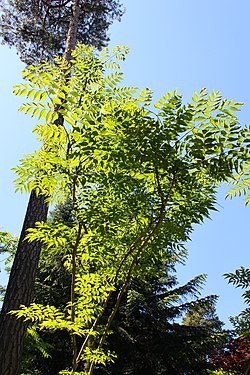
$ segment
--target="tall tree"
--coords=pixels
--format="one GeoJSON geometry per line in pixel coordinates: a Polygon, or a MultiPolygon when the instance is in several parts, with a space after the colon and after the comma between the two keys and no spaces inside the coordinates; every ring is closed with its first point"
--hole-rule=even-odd
{"type": "MultiPolygon", "coordinates": [[[[24,2],[21,0],[8,0],[3,2],[0,6],[2,12],[0,26],[0,37],[3,43],[16,48],[21,60],[28,64],[38,63],[43,59],[52,61],[55,55],[63,55],[66,43],[66,37],[69,28],[74,0],[28,0],[24,2]]],[[[107,33],[109,27],[115,19],[120,19],[123,13],[123,10],[118,0],[79,0],[79,17],[77,33],[77,40],[85,44],[94,46],[99,49],[105,46],[109,40],[107,33]]]]}
{"type": "MultiPolygon", "coordinates": [[[[200,290],[206,278],[201,275],[183,286],[177,286],[177,280],[175,276],[175,258],[165,261],[161,258],[160,265],[155,265],[156,272],[154,276],[143,282],[139,280],[134,280],[122,300],[116,317],[112,326],[113,333],[108,338],[108,345],[116,352],[118,357],[115,363],[109,363],[106,368],[102,367],[95,370],[97,374],[124,374],[129,372],[135,375],[140,373],[154,375],[159,373],[178,374],[184,371],[188,374],[206,371],[211,366],[206,357],[220,346],[220,342],[224,344],[224,337],[222,333],[222,324],[218,319],[215,313],[215,296],[197,300],[200,290]],[[189,317],[195,313],[195,319],[185,319],[185,325],[175,322],[187,310],[189,317]]],[[[65,332],[54,332],[53,334],[40,331],[41,342],[29,334],[26,340],[22,371],[26,374],[53,375],[71,364],[70,336],[65,332]],[[44,352],[40,347],[43,340],[49,344],[49,357],[44,358],[44,352]]],[[[63,264],[63,247],[60,254],[55,254],[49,249],[43,248],[40,259],[35,291],[34,302],[46,305],[52,305],[62,310],[66,307],[70,294],[70,276],[63,264]]],[[[73,227],[75,219],[73,212],[72,202],[68,200],[63,204],[58,205],[51,215],[51,219],[73,227]]],[[[47,347],[43,344],[42,349],[47,347]]],[[[111,304],[115,303],[113,298],[111,304]]]]}
{"type": "MultiPolygon", "coordinates": [[[[96,374],[123,374],[130,372],[135,375],[140,373],[159,374],[163,372],[170,374],[178,374],[184,371],[188,374],[204,373],[211,365],[207,360],[207,356],[220,346],[220,342],[224,343],[221,327],[221,323],[216,316],[214,304],[216,298],[213,296],[197,300],[200,290],[206,278],[201,275],[183,286],[177,286],[177,280],[174,274],[175,258],[165,261],[161,258],[160,265],[155,265],[156,274],[147,281],[135,280],[131,283],[128,291],[124,296],[112,326],[113,333],[108,338],[108,343],[112,349],[116,351],[118,357],[115,363],[109,363],[106,368],[102,367],[95,370],[96,374]],[[189,319],[185,321],[185,325],[180,324],[175,321],[187,310],[189,319]],[[190,321],[191,312],[193,317],[190,321]]],[[[70,336],[65,332],[47,333],[43,331],[39,332],[40,338],[33,329],[29,328],[25,344],[22,373],[26,375],[53,375],[71,364],[71,354],[70,336]],[[49,355],[46,356],[46,348],[49,355]]],[[[55,254],[49,249],[43,248],[40,259],[35,291],[34,302],[52,306],[65,310],[70,294],[70,276],[63,264],[63,256],[66,252],[62,249],[61,254],[55,254]]],[[[75,221],[72,202],[68,200],[63,204],[58,205],[51,215],[51,220],[63,223],[71,228],[75,221]]],[[[10,248],[10,255],[13,250],[11,238],[6,237],[6,250],[10,248]]],[[[113,298],[111,304],[115,303],[113,298]]]]}
{"type": "MultiPolygon", "coordinates": [[[[154,106],[160,110],[156,116],[148,108],[153,97],[150,90],[144,90],[136,97],[134,88],[119,87],[122,77],[117,60],[113,61],[106,49],[98,58],[93,49],[80,46],[75,50],[70,78],[66,72],[63,60],[57,59],[55,66],[45,63],[38,67],[31,67],[24,73],[29,85],[16,87],[15,93],[27,96],[30,101],[21,107],[25,111],[45,120],[46,124],[38,124],[34,130],[47,147],[24,159],[18,171],[18,185],[23,189],[34,189],[51,199],[64,200],[65,194],[72,199],[76,221],[72,228],[59,223],[38,223],[36,227],[29,230],[29,241],[41,241],[56,254],[64,244],[67,251],[65,264],[71,275],[71,298],[66,312],[52,306],[35,305],[16,311],[17,315],[36,321],[40,328],[66,329],[72,337],[73,353],[72,370],[76,371],[82,365],[90,365],[87,371],[91,375],[96,364],[112,359],[111,355],[102,348],[122,298],[132,279],[148,277],[154,268],[154,263],[164,255],[169,259],[182,249],[180,245],[188,239],[193,224],[201,222],[214,206],[214,197],[217,184],[231,176],[238,163],[248,158],[248,151],[245,147],[245,138],[249,131],[247,127],[241,129],[234,114],[239,104],[221,98],[217,91],[208,96],[205,90],[195,94],[189,104],[183,105],[180,97],[176,92],[167,94],[154,106]],[[55,125],[59,115],[53,111],[53,103],[61,105],[60,112],[67,124],[66,128],[55,125]],[[105,313],[112,295],[116,300],[114,308],[105,313]],[[94,336],[92,348],[88,346],[90,339],[94,336]],[[82,343],[79,347],[77,342],[80,335],[82,343]]],[[[124,59],[125,48],[115,48],[113,52],[117,59],[124,59]]]]}
{"type": "MultiPolygon", "coordinates": [[[[64,62],[65,66],[70,63],[72,51],[75,47],[77,40],[81,41],[85,34],[85,41],[89,41],[86,37],[87,29],[93,27],[91,32],[96,43],[100,47],[107,40],[106,33],[108,27],[114,18],[122,14],[117,1],[99,1],[97,7],[96,2],[87,2],[78,0],[66,1],[36,1],[24,2],[11,0],[7,3],[2,4],[2,36],[7,44],[16,46],[23,60],[28,63],[35,62],[43,57],[52,57],[55,53],[62,52],[64,46],[64,62]],[[79,24],[81,32],[77,33],[79,24]],[[48,35],[55,35],[50,39],[48,35]],[[56,38],[57,34],[61,38],[56,38]],[[93,11],[90,10],[93,5],[93,11]]],[[[27,229],[34,227],[36,222],[42,222],[46,221],[48,210],[48,205],[45,194],[37,194],[33,189],[31,193],[24,221],[3,304],[0,317],[0,374],[15,375],[19,373],[21,355],[27,324],[20,319],[16,320],[9,312],[18,308],[21,304],[29,305],[31,301],[34,287],[34,281],[41,249],[40,241],[35,241],[31,244],[25,240],[27,229]]],[[[54,104],[54,110],[58,111],[60,106],[54,104]]],[[[57,123],[62,123],[62,116],[57,123]]]]}

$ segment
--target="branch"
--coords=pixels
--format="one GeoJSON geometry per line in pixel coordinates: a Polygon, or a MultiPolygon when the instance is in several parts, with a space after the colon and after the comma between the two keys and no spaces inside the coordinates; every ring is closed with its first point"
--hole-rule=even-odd
{"type": "MultiPolygon", "coordinates": [[[[99,342],[98,349],[101,349],[103,345],[110,327],[119,307],[122,298],[128,287],[131,277],[133,271],[136,265],[141,254],[149,242],[154,236],[159,229],[162,223],[164,217],[165,209],[171,194],[174,184],[176,181],[176,175],[177,171],[176,171],[171,182],[168,193],[161,206],[161,207],[157,222],[155,226],[148,235],[137,251],[128,271],[126,278],[120,291],[117,298],[114,308],[109,317],[103,334],[99,342]]],[[[93,371],[94,363],[92,361],[92,365],[89,369],[93,371]]]]}
{"type": "MultiPolygon", "coordinates": [[[[78,226],[78,231],[76,240],[72,253],[72,269],[71,290],[71,320],[74,324],[75,318],[75,293],[76,273],[76,257],[77,249],[81,239],[81,234],[82,228],[80,222],[78,226]]],[[[77,367],[77,360],[76,362],[77,354],[77,349],[76,336],[74,333],[72,336],[73,358],[72,363],[73,371],[75,371],[77,367]]]]}
{"type": "Polygon", "coordinates": [[[162,202],[163,202],[164,198],[163,193],[161,186],[159,175],[159,172],[157,167],[155,167],[155,177],[156,179],[158,192],[162,202]]]}
{"type": "Polygon", "coordinates": [[[42,0],[42,4],[43,3],[49,8],[61,8],[65,6],[73,0],[65,0],[64,2],[60,1],[58,1],[60,2],[54,5],[51,4],[51,0],[42,0]]]}
{"type": "MultiPolygon", "coordinates": [[[[177,170],[176,170],[170,185],[168,193],[165,199],[162,199],[162,203],[159,214],[157,222],[155,226],[151,231],[139,248],[132,261],[125,280],[121,289],[118,295],[114,308],[109,317],[103,334],[99,342],[98,349],[102,347],[113,320],[119,307],[121,299],[126,291],[130,281],[132,272],[134,269],[138,261],[138,259],[145,247],[161,226],[164,215],[165,208],[167,204],[171,194],[176,178],[177,170]]],[[[132,254],[136,247],[137,242],[141,240],[143,234],[138,237],[130,247],[127,253],[126,253],[119,266],[115,276],[116,281],[122,266],[128,258],[128,256],[132,254]]],[[[90,330],[94,330],[97,326],[110,299],[112,292],[109,293],[102,307],[102,309],[98,316],[94,322],[90,330]]],[[[79,364],[83,352],[88,342],[90,336],[90,332],[86,337],[81,347],[76,360],[77,364],[79,364]]],[[[91,362],[89,371],[89,375],[91,375],[93,371],[94,367],[94,362],[91,362]]],[[[150,225],[145,231],[149,229],[152,226],[150,225]]]]}

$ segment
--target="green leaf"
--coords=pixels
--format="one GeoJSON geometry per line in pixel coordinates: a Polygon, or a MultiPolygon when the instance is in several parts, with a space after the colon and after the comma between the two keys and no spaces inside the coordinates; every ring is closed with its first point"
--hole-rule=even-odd
{"type": "Polygon", "coordinates": [[[43,119],[45,118],[43,117],[45,117],[47,113],[46,109],[45,109],[41,110],[41,111],[38,118],[39,121],[43,119]]]}

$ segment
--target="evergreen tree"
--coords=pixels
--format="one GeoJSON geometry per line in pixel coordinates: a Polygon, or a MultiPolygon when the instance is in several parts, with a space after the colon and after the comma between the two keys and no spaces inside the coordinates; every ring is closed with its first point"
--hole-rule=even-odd
{"type": "MultiPolygon", "coordinates": [[[[54,58],[54,55],[63,54],[66,46],[66,38],[70,24],[70,20],[72,12],[73,1],[69,0],[29,0],[25,1],[19,0],[8,0],[1,3],[0,8],[2,12],[0,26],[0,37],[3,43],[16,48],[21,60],[28,64],[33,64],[38,62],[42,59],[50,60],[54,58]]],[[[106,45],[109,40],[107,32],[109,27],[115,19],[120,20],[123,13],[123,9],[118,0],[78,0],[79,8],[79,17],[77,35],[77,41],[86,44],[94,46],[100,49],[106,45]]]]}
{"type": "Polygon", "coordinates": [[[204,327],[210,329],[210,328],[219,332],[222,328],[222,323],[219,319],[216,313],[215,303],[214,303],[216,299],[216,296],[211,296],[211,298],[206,301],[206,304],[200,304],[191,306],[186,313],[183,319],[183,323],[185,326],[189,326],[204,327]]]}
{"type": "Polygon", "coordinates": [[[187,309],[202,306],[204,310],[209,306],[215,303],[216,299],[213,295],[200,300],[195,297],[194,301],[184,302],[188,295],[196,295],[205,277],[201,275],[181,287],[176,287],[176,278],[168,276],[168,281],[160,278],[150,280],[146,283],[133,283],[121,307],[113,328],[114,334],[109,336],[108,340],[110,347],[116,350],[118,357],[114,364],[110,364],[105,368],[97,370],[96,374],[111,374],[156,375],[205,374],[211,366],[207,359],[209,354],[213,353],[216,348],[221,346],[225,335],[215,327],[209,327],[186,326],[177,322],[187,309]]]}

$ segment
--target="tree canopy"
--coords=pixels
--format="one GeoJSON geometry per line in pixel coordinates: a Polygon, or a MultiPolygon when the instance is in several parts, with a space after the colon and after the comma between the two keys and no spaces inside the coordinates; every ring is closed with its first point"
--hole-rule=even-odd
{"type": "Polygon", "coordinates": [[[37,223],[36,228],[31,228],[27,237],[29,241],[39,241],[55,254],[62,254],[65,266],[71,277],[71,294],[66,311],[51,305],[33,304],[16,311],[16,315],[35,322],[40,329],[69,331],[73,341],[72,371],[63,373],[76,373],[83,366],[86,373],[91,374],[95,367],[113,360],[115,355],[106,348],[105,343],[118,308],[132,280],[137,279],[142,281],[155,275],[156,262],[163,258],[170,263],[181,258],[185,252],[184,243],[189,239],[194,223],[201,223],[215,207],[215,194],[218,184],[229,179],[249,157],[246,145],[250,128],[240,126],[235,115],[241,104],[222,98],[219,92],[208,94],[205,89],[194,95],[190,103],[183,105],[181,96],[176,92],[166,94],[152,107],[152,93],[149,89],[139,92],[134,88],[121,86],[122,75],[119,60],[124,60],[128,48],[115,47],[112,57],[106,48],[98,55],[93,48],[79,45],[73,54],[71,64],[67,67],[62,59],[57,58],[54,64],[44,63],[36,67],[30,66],[23,74],[28,83],[17,85],[14,93],[27,97],[28,101],[20,109],[26,113],[38,118],[34,131],[43,145],[41,149],[23,159],[17,171],[17,188],[26,191],[31,190],[46,197],[47,201],[63,202],[70,198],[73,208],[74,222],[70,227],[59,220],[52,223],[37,223]],[[112,298],[116,302],[106,315],[107,309],[112,298]],[[59,126],[56,122],[60,114],[65,122],[59,126]],[[59,111],[53,111],[56,104],[59,111]]]}
{"type": "MultiPolygon", "coordinates": [[[[73,1],[69,0],[29,0],[24,2],[20,0],[8,0],[0,3],[1,14],[0,31],[0,37],[3,43],[15,47],[22,61],[28,64],[37,63],[42,59],[49,60],[53,59],[55,55],[59,55],[64,53],[66,38],[70,23],[73,1]]],[[[109,27],[115,19],[120,19],[124,11],[118,0],[79,0],[79,6],[80,10],[77,34],[77,40],[82,43],[94,46],[99,49],[105,46],[109,40],[107,32],[109,27]]]]}

